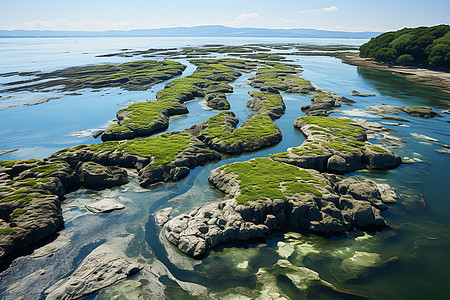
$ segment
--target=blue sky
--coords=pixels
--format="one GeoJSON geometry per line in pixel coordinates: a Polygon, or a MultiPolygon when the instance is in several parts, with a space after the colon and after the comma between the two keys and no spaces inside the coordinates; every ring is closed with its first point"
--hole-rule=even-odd
{"type": "Polygon", "coordinates": [[[406,27],[426,26],[450,23],[450,0],[338,0],[334,1],[318,0],[270,0],[227,0],[219,1],[207,0],[165,0],[46,0],[0,0],[0,29],[79,30],[107,30],[112,29],[123,30],[153,28],[218,24],[234,27],[295,28],[309,28],[329,30],[356,31],[383,31],[394,30],[406,27]]]}

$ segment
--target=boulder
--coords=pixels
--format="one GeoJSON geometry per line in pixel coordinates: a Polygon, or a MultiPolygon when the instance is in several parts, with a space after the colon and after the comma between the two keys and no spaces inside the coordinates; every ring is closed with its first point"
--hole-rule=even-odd
{"type": "Polygon", "coordinates": [[[104,166],[94,162],[84,162],[78,167],[78,171],[82,185],[87,188],[94,189],[98,190],[112,187],[122,185],[128,183],[128,179],[126,170],[118,167],[110,166],[104,166]]]}

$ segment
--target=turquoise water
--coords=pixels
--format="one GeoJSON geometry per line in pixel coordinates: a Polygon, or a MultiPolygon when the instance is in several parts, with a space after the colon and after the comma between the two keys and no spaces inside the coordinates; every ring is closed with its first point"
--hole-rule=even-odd
{"type": "MultiPolygon", "coordinates": [[[[32,299],[41,298],[44,290],[58,280],[71,274],[89,252],[102,242],[125,244],[124,253],[149,267],[160,260],[177,280],[200,284],[209,289],[212,298],[241,297],[256,298],[265,286],[258,281],[255,274],[262,268],[275,275],[273,266],[278,259],[288,259],[294,266],[304,266],[319,273],[322,279],[334,285],[338,290],[351,292],[374,299],[447,299],[450,240],[450,207],[448,189],[450,163],[449,154],[438,153],[439,143],[450,145],[448,118],[422,119],[402,114],[398,116],[409,120],[406,127],[384,125],[393,130],[392,135],[403,139],[401,147],[393,150],[403,157],[420,158],[423,162],[405,165],[390,171],[361,171],[353,173],[391,184],[401,196],[400,202],[390,206],[383,214],[387,221],[399,229],[375,233],[354,232],[347,238],[324,239],[304,232],[298,233],[275,232],[265,239],[221,245],[199,264],[176,251],[173,247],[166,248],[158,241],[158,231],[149,215],[164,207],[172,207],[175,214],[184,213],[204,203],[220,200],[223,195],[209,185],[207,178],[212,169],[224,164],[285,151],[288,147],[300,145],[304,139],[301,133],[293,128],[293,121],[302,114],[300,107],[310,103],[310,97],[294,94],[283,94],[286,104],[286,114],[276,121],[283,134],[282,142],[270,148],[225,159],[217,163],[194,169],[186,178],[176,183],[161,184],[149,190],[141,189],[134,178],[125,186],[101,192],[82,190],[69,194],[63,204],[65,227],[60,234],[69,237],[69,242],[53,255],[36,258],[23,256],[13,261],[9,268],[0,274],[0,299],[14,299],[25,293],[32,299]],[[84,204],[104,197],[113,197],[125,204],[126,209],[106,215],[89,214],[84,208],[84,204]],[[440,142],[423,141],[410,133],[418,133],[434,138],[440,142]],[[46,270],[44,275],[34,275],[40,270],[46,270]],[[418,200],[425,199],[426,207],[418,200]]],[[[0,150],[21,149],[3,156],[0,159],[43,158],[62,148],[78,144],[100,142],[91,137],[92,132],[107,125],[118,109],[138,100],[151,99],[164,83],[143,92],[128,92],[118,88],[81,91],[81,95],[55,95],[62,97],[39,105],[8,108],[0,111],[0,150]]],[[[359,116],[375,122],[393,122],[367,113],[366,107],[377,104],[406,105],[427,105],[437,110],[450,108],[449,96],[434,89],[412,85],[400,78],[384,72],[371,71],[343,64],[336,58],[311,56],[288,56],[304,68],[303,76],[321,89],[336,92],[356,101],[352,106],[344,105],[331,116],[359,116]],[[352,89],[377,96],[364,98],[350,95],[352,89]]],[[[116,52],[122,48],[178,47],[184,45],[270,43],[288,42],[315,44],[359,44],[364,41],[244,39],[99,39],[95,44],[88,39],[10,39],[1,39],[0,55],[7,55],[11,60],[0,62],[0,72],[50,70],[66,66],[121,62],[140,58],[96,58],[95,55],[116,52]]],[[[322,285],[311,285],[305,290],[298,290],[286,276],[278,275],[273,278],[276,286],[290,299],[351,299],[359,297],[332,290],[322,285]]],[[[120,299],[133,296],[133,289],[146,293],[150,274],[142,272],[124,282],[139,283],[131,290],[121,283],[85,298],[92,299],[110,299],[118,294],[120,299]]],[[[204,109],[203,98],[188,102],[189,116],[173,119],[167,131],[182,130],[215,115],[217,111],[204,109]]],[[[242,123],[251,112],[245,106],[250,88],[244,82],[253,74],[244,74],[233,84],[235,92],[228,97],[233,111],[242,123]]],[[[166,275],[158,280],[166,285],[166,296],[171,299],[197,299],[166,275]]],[[[29,101],[30,94],[24,93],[5,100],[0,97],[0,107],[5,107],[16,101],[29,101]]],[[[195,68],[189,64],[182,76],[190,74],[195,68]]],[[[0,77],[2,84],[18,77],[0,77]]]]}

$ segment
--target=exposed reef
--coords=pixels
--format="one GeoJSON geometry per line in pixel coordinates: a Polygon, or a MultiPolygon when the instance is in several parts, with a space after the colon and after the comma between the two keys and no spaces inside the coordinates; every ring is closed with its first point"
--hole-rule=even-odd
{"type": "Polygon", "coordinates": [[[236,128],[239,121],[232,112],[222,112],[202,123],[194,125],[189,131],[207,146],[212,149],[222,153],[236,155],[245,152],[252,151],[277,144],[282,138],[281,130],[274,124],[271,118],[266,115],[251,115],[240,127],[236,128]]]}
{"type": "Polygon", "coordinates": [[[285,112],[285,104],[281,95],[267,92],[250,91],[249,94],[252,98],[252,100],[248,101],[246,105],[248,107],[258,114],[264,114],[268,115],[271,119],[277,119],[281,117],[285,112]]]}
{"type": "Polygon", "coordinates": [[[66,193],[77,189],[80,185],[78,175],[67,163],[59,161],[24,160],[26,161],[0,161],[0,262],[2,262],[5,256],[27,247],[43,239],[58,230],[63,223],[60,201],[66,193]]]}
{"type": "Polygon", "coordinates": [[[341,107],[341,103],[352,103],[353,101],[344,97],[343,97],[336,93],[326,92],[320,91],[312,96],[311,101],[313,104],[301,107],[301,110],[308,116],[323,116],[327,117],[331,113],[333,109],[337,107],[341,107]]]}
{"type": "Polygon", "coordinates": [[[309,93],[316,90],[314,86],[307,80],[300,77],[301,70],[299,66],[280,63],[275,63],[267,62],[268,67],[259,68],[255,76],[249,79],[250,86],[258,88],[262,91],[265,91],[275,93],[283,92],[294,93],[309,93]]]}
{"type": "Polygon", "coordinates": [[[127,139],[139,136],[147,136],[167,128],[169,124],[169,117],[173,115],[185,114],[189,112],[183,103],[198,97],[205,97],[209,106],[218,109],[229,109],[230,105],[226,99],[226,93],[232,93],[233,89],[228,83],[235,81],[241,74],[230,66],[236,67],[241,66],[252,67],[254,64],[248,64],[246,61],[234,59],[221,59],[219,60],[195,60],[190,61],[197,66],[196,71],[192,74],[183,78],[180,78],[166,84],[164,89],[157,92],[155,101],[148,101],[133,104],[126,108],[120,110],[117,114],[118,124],[112,125],[104,131],[101,137],[103,141],[127,139]]]}
{"type": "Polygon", "coordinates": [[[294,126],[302,131],[307,138],[305,142],[298,147],[289,148],[287,152],[275,154],[269,156],[275,160],[305,168],[315,169],[319,171],[326,171],[340,173],[344,173],[365,168],[368,166],[375,169],[389,169],[397,167],[401,164],[401,158],[389,150],[378,145],[374,145],[367,141],[366,130],[362,127],[350,119],[323,117],[300,117],[295,121],[294,126]]]}
{"type": "Polygon", "coordinates": [[[223,166],[210,172],[209,180],[214,186],[228,195],[231,199],[205,205],[197,210],[177,216],[166,223],[163,228],[166,238],[184,253],[195,258],[202,258],[212,248],[221,243],[236,240],[244,240],[265,235],[271,230],[283,228],[306,229],[316,233],[330,235],[340,235],[355,228],[378,230],[389,226],[379,213],[387,208],[376,183],[370,180],[363,180],[357,177],[342,180],[339,176],[320,173],[311,169],[305,169],[266,158],[257,158],[246,162],[239,162],[223,166]]]}
{"type": "Polygon", "coordinates": [[[22,86],[8,88],[1,92],[33,91],[54,88],[64,91],[74,91],[86,88],[120,87],[126,90],[145,90],[156,84],[181,75],[186,67],[180,63],[173,61],[164,61],[144,60],[140,61],[129,62],[118,65],[102,65],[82,67],[75,67],[48,73],[42,73],[36,74],[37,78],[23,81],[6,83],[4,86],[12,86],[20,84],[22,86]]]}

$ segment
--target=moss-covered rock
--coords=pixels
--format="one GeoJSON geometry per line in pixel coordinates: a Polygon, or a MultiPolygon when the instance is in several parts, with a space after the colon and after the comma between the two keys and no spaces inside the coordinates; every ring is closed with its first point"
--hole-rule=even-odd
{"type": "Polygon", "coordinates": [[[228,83],[235,81],[241,74],[223,63],[234,65],[240,64],[245,65],[245,61],[241,60],[194,60],[192,61],[197,67],[196,71],[192,74],[186,77],[177,79],[167,84],[164,89],[158,91],[156,96],[157,100],[137,103],[133,104],[128,107],[121,110],[117,113],[118,124],[112,125],[102,134],[102,141],[117,140],[139,136],[147,136],[167,128],[169,124],[169,117],[173,115],[184,114],[188,113],[187,108],[182,104],[197,97],[205,97],[209,106],[218,109],[229,109],[229,104],[224,93],[230,93],[234,90],[228,83]]]}
{"type": "Polygon", "coordinates": [[[128,179],[126,170],[117,167],[109,166],[105,166],[98,164],[94,162],[84,162],[79,166],[78,171],[80,178],[81,184],[86,188],[99,190],[100,189],[110,188],[116,186],[122,185],[128,183],[128,179]]]}
{"type": "Polygon", "coordinates": [[[427,118],[439,117],[443,117],[441,115],[432,109],[432,108],[424,106],[402,106],[404,107],[400,107],[400,110],[412,116],[427,118]]]}
{"type": "Polygon", "coordinates": [[[315,117],[300,117],[295,121],[294,126],[299,129],[307,136],[307,140],[299,147],[289,148],[287,152],[283,153],[273,154],[270,156],[275,160],[280,161],[306,168],[310,168],[322,171],[330,171],[340,173],[349,172],[369,166],[376,169],[389,169],[394,168],[401,164],[401,158],[389,150],[379,146],[376,146],[368,142],[365,129],[349,119],[341,118],[339,119],[327,117],[313,116],[315,117]]]}
{"type": "MultiPolygon", "coordinates": [[[[210,249],[223,242],[261,237],[270,231],[285,228],[295,229],[299,228],[326,235],[339,235],[346,231],[356,228],[361,229],[379,230],[388,226],[380,214],[380,209],[370,201],[364,189],[352,188],[353,194],[348,193],[347,184],[342,184],[342,195],[337,192],[335,186],[341,182],[341,178],[337,176],[322,174],[314,170],[308,170],[266,158],[258,158],[243,162],[239,162],[223,166],[211,171],[209,178],[210,183],[232,198],[218,203],[209,203],[194,211],[180,215],[164,224],[163,233],[168,240],[179,248],[182,252],[195,258],[203,258],[210,249]]],[[[356,177],[352,183],[368,184],[356,177]]],[[[381,201],[375,192],[369,195],[375,200],[381,201]]]]}
{"type": "MultiPolygon", "coordinates": [[[[88,88],[120,87],[127,90],[145,90],[156,84],[181,75],[186,66],[174,61],[165,61],[143,60],[124,63],[119,65],[101,65],[82,67],[75,67],[48,73],[37,74],[37,78],[20,83],[28,83],[29,84],[9,89],[9,91],[27,91],[40,90],[48,88],[55,88],[62,85],[62,90],[76,90],[88,88]],[[33,83],[33,82],[45,80],[45,82],[33,83]]],[[[19,82],[13,82],[8,85],[15,85],[19,82]]]]}
{"type": "Polygon", "coordinates": [[[249,84],[254,87],[258,88],[262,91],[266,91],[274,93],[280,92],[297,93],[309,93],[315,90],[314,86],[307,80],[302,78],[299,74],[302,71],[297,66],[278,63],[272,63],[267,67],[258,69],[256,76],[249,79],[249,84]]]}
{"type": "Polygon", "coordinates": [[[281,131],[273,122],[270,117],[263,115],[255,115],[249,116],[248,120],[242,124],[239,128],[235,129],[239,121],[232,112],[222,112],[202,123],[193,126],[190,131],[194,135],[211,149],[224,153],[235,155],[243,152],[256,150],[276,144],[281,141],[282,137],[281,131]]]}
{"type": "Polygon", "coordinates": [[[283,99],[281,95],[267,92],[250,91],[249,94],[253,99],[247,102],[246,106],[254,111],[259,114],[265,114],[273,119],[277,119],[281,117],[285,112],[285,105],[283,99]]]}
{"type": "Polygon", "coordinates": [[[300,109],[308,116],[328,116],[332,111],[336,107],[340,107],[342,103],[349,103],[354,101],[343,97],[336,93],[326,92],[319,91],[319,92],[313,95],[311,99],[312,103],[311,105],[304,106],[300,109]]]}

